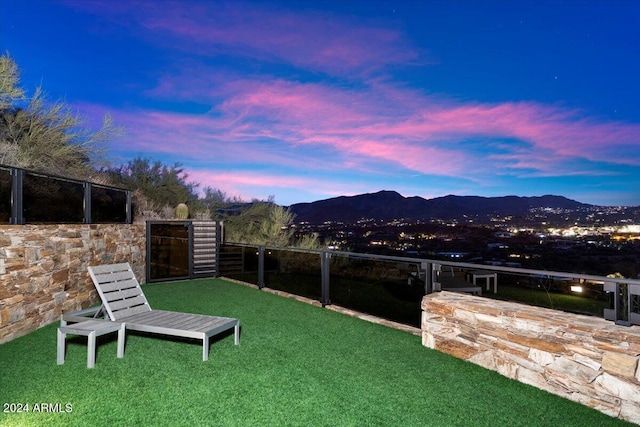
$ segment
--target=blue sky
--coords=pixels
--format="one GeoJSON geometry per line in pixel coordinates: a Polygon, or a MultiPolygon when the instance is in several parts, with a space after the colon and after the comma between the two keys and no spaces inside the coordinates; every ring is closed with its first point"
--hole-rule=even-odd
{"type": "Polygon", "coordinates": [[[404,195],[431,198],[449,194],[489,196],[559,194],[588,204],[640,206],[640,1],[375,1],[166,1],[84,0],[80,1],[0,0],[0,49],[9,52],[23,70],[22,84],[30,92],[40,84],[51,99],[63,99],[94,125],[108,113],[127,133],[108,144],[109,159],[118,165],[139,156],[169,164],[181,163],[193,181],[245,199],[274,197],[282,205],[383,190],[395,190],[404,195]]]}

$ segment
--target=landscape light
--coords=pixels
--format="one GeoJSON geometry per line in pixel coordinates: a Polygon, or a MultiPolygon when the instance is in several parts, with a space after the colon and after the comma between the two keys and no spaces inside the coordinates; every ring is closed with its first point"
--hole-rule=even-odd
{"type": "Polygon", "coordinates": [[[572,292],[581,293],[582,293],[583,289],[583,287],[579,285],[573,285],[569,287],[572,292]]]}

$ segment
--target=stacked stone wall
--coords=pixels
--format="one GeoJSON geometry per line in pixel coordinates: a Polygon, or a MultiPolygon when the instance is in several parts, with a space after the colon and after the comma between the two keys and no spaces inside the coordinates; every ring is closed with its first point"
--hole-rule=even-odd
{"type": "Polygon", "coordinates": [[[636,423],[640,421],[640,327],[617,326],[612,322],[597,318],[451,292],[440,292],[424,296],[422,303],[422,341],[425,346],[477,364],[506,376],[597,409],[605,413],[636,423]]]}
{"type": "Polygon", "coordinates": [[[0,343],[9,341],[58,320],[62,313],[84,309],[98,303],[99,298],[87,271],[87,266],[118,262],[130,262],[141,284],[145,282],[146,229],[144,225],[112,224],[94,224],[90,225],[67,224],[63,225],[0,225],[0,343]]]}

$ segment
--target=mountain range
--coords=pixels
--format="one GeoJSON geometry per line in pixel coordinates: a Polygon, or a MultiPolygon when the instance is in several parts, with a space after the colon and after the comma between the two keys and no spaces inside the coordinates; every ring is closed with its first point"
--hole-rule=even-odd
{"type": "Polygon", "coordinates": [[[370,193],[352,196],[343,196],[307,203],[292,204],[289,208],[296,216],[294,221],[317,223],[327,221],[337,221],[350,222],[365,218],[380,220],[391,220],[395,219],[418,220],[440,219],[447,220],[468,217],[484,217],[488,215],[515,216],[524,215],[536,208],[545,208],[574,210],[595,207],[562,196],[548,195],[533,197],[508,196],[500,197],[462,196],[449,195],[431,199],[427,199],[416,196],[412,197],[405,197],[394,191],[382,191],[374,193],[370,193]]]}

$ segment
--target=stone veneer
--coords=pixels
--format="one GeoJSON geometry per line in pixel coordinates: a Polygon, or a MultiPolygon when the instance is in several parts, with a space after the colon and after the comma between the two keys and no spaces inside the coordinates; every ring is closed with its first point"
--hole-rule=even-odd
{"type": "Polygon", "coordinates": [[[511,378],[594,408],[608,414],[636,423],[640,421],[640,326],[624,327],[603,319],[451,292],[438,292],[424,297],[422,303],[422,345],[474,363],[511,378]]]}
{"type": "Polygon", "coordinates": [[[117,262],[130,262],[141,284],[145,282],[146,227],[142,224],[95,224],[91,225],[65,224],[61,225],[0,225],[0,343],[9,341],[58,320],[62,313],[87,308],[97,303],[99,298],[87,271],[87,266],[117,262]]]}

